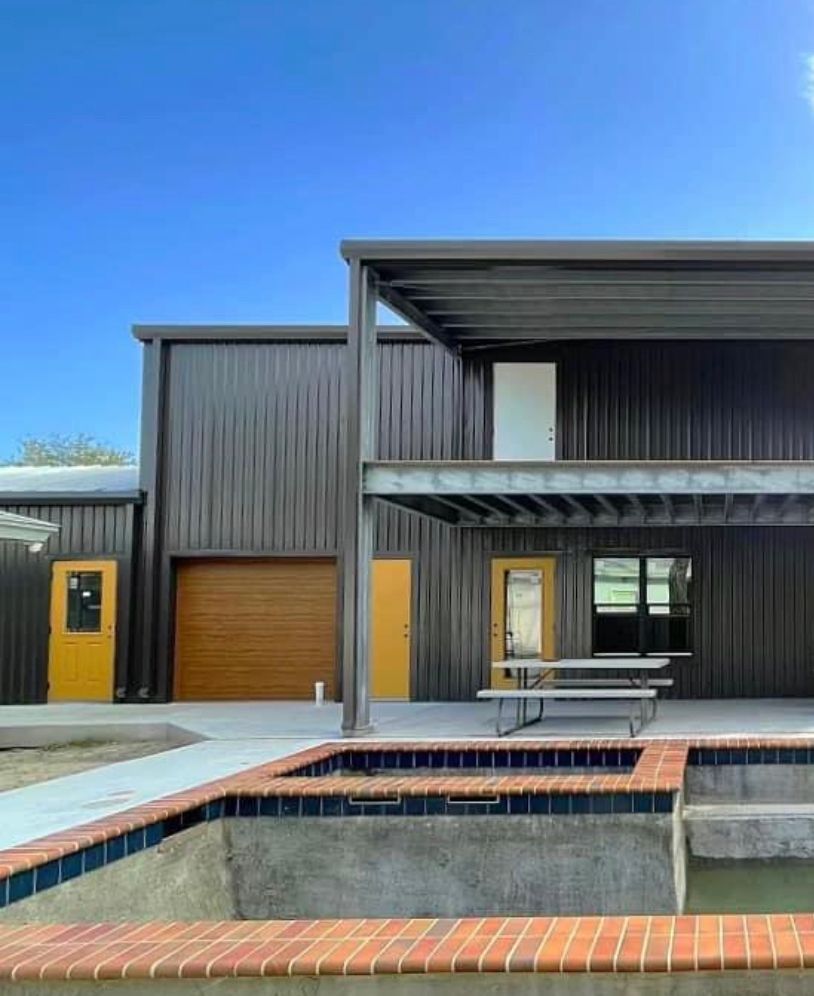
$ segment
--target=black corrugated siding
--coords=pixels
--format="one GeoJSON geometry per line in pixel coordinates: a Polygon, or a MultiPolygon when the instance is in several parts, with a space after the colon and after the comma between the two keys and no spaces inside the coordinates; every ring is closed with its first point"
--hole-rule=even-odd
{"type": "Polygon", "coordinates": [[[0,703],[27,703],[44,701],[46,697],[49,627],[51,561],[55,559],[88,559],[105,557],[118,560],[117,669],[116,686],[124,684],[128,655],[130,594],[131,590],[131,552],[133,532],[133,506],[124,504],[101,504],[37,505],[0,505],[2,510],[59,524],[60,532],[49,539],[44,551],[38,555],[29,553],[24,544],[0,541],[0,703]]]}
{"type": "MultiPolygon", "coordinates": [[[[558,553],[559,654],[584,656],[591,653],[591,554],[606,549],[685,551],[696,559],[696,654],[676,667],[677,695],[700,697],[813,694],[812,625],[807,619],[814,585],[810,531],[794,528],[591,530],[489,530],[455,529],[392,509],[381,509],[376,532],[378,551],[414,557],[413,697],[419,699],[467,699],[487,681],[490,555],[558,553]]],[[[491,371],[493,359],[554,359],[558,364],[558,448],[562,459],[814,459],[814,393],[805,389],[814,374],[814,343],[660,343],[585,343],[529,349],[457,363],[442,349],[418,343],[388,343],[381,346],[380,456],[397,459],[489,458],[491,371]]],[[[168,578],[170,558],[200,551],[336,554],[340,459],[341,343],[287,343],[178,343],[171,346],[165,438],[163,568],[168,578]]]]}

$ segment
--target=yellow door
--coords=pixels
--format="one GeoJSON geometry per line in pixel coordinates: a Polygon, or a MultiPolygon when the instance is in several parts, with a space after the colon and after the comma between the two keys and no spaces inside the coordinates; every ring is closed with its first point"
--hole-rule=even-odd
{"type": "Polygon", "coordinates": [[[112,561],[55,561],[52,568],[48,689],[48,701],[72,700],[77,701],[111,701],[113,697],[116,602],[116,563],[112,561]]]}
{"type": "MultiPolygon", "coordinates": [[[[551,661],[555,658],[554,595],[555,561],[553,557],[540,558],[493,558],[492,563],[491,594],[491,661],[500,661],[508,659],[538,658],[551,661]]],[[[493,688],[516,687],[516,678],[492,668],[491,683],[493,688]]]]}
{"type": "Polygon", "coordinates": [[[371,694],[373,698],[397,699],[408,700],[410,696],[410,667],[411,585],[411,561],[407,559],[375,559],[372,563],[372,580],[370,649],[372,677],[371,694]]]}

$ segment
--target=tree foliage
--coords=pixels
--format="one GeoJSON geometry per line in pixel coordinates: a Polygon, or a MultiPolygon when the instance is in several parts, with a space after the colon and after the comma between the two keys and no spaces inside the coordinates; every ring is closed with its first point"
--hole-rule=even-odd
{"type": "Polygon", "coordinates": [[[4,464],[14,466],[32,466],[129,465],[135,462],[134,453],[113,447],[88,434],[78,433],[66,435],[54,434],[44,437],[26,437],[21,440],[16,453],[4,464]]]}

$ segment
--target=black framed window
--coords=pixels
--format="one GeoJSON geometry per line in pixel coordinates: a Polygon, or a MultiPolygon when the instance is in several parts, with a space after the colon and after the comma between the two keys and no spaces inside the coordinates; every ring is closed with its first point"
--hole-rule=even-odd
{"type": "Polygon", "coordinates": [[[689,556],[597,556],[593,562],[593,655],[637,656],[692,653],[692,561],[689,556]]]}
{"type": "Polygon", "coordinates": [[[67,593],[66,628],[69,633],[101,633],[102,583],[102,573],[98,571],[78,571],[68,573],[67,584],[67,593]]]}

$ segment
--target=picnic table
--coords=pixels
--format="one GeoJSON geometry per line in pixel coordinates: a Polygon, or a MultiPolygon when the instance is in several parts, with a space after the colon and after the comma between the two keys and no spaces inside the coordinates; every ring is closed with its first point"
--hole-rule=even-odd
{"type": "Polygon", "coordinates": [[[483,689],[477,693],[478,699],[498,700],[497,735],[501,736],[542,720],[545,700],[615,700],[628,701],[639,707],[638,728],[632,712],[630,718],[630,732],[632,737],[656,716],[657,689],[672,686],[672,678],[653,677],[671,664],[668,657],[604,657],[599,658],[571,658],[549,661],[541,659],[512,659],[492,662],[492,670],[513,675],[517,681],[516,689],[483,689]],[[616,671],[623,676],[615,678],[559,678],[559,672],[573,672],[616,671]],[[513,726],[503,729],[501,723],[503,705],[508,700],[516,703],[516,720],[513,726]],[[532,719],[528,718],[528,702],[538,703],[538,712],[532,719]]]}

